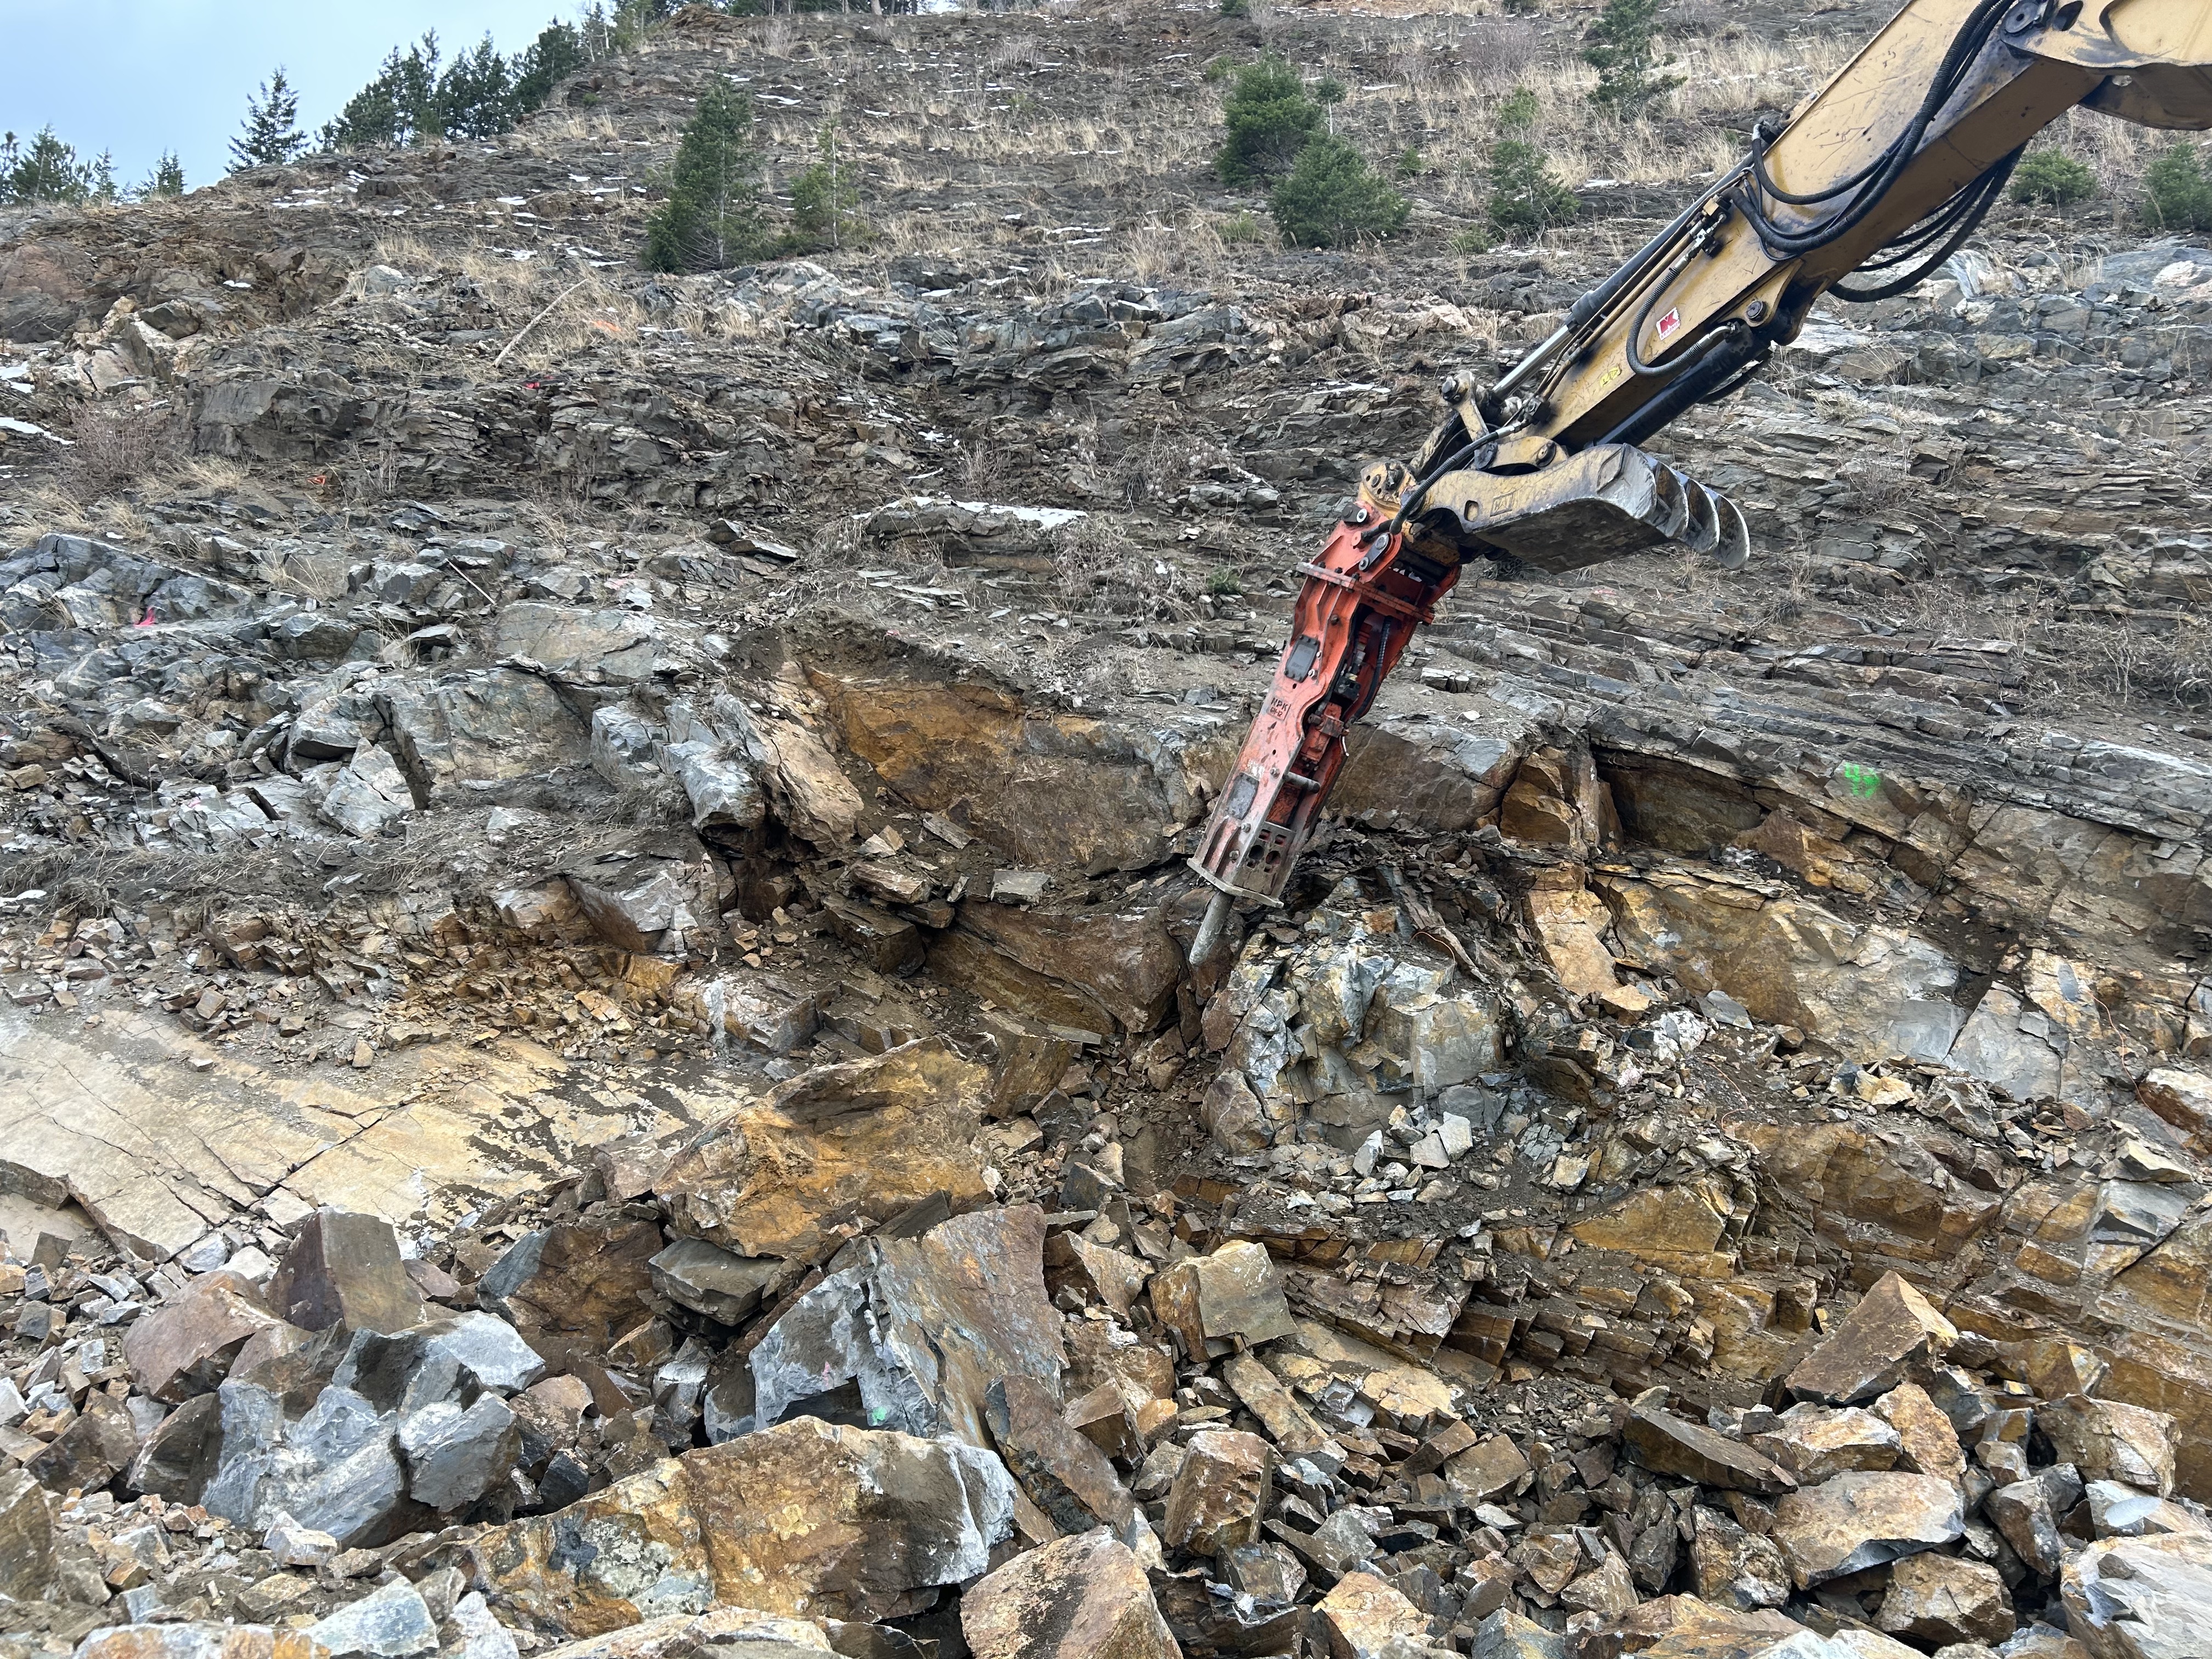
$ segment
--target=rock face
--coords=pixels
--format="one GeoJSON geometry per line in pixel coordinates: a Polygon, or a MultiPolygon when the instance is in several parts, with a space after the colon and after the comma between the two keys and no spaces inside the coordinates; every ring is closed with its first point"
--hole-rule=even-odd
{"type": "Polygon", "coordinates": [[[1181,1651],[1160,1613],[1138,1558],[1103,1528],[1061,1539],[1021,1555],[969,1588],[961,1601],[961,1631],[978,1659],[1180,1659],[1181,1651]]]}
{"type": "Polygon", "coordinates": [[[1495,1002],[1443,952],[1398,939],[1395,912],[1371,913],[1356,886],[1340,888],[1311,918],[1297,944],[1282,951],[1256,943],[1237,965],[1207,1018],[1206,1042],[1223,1053],[1223,1067],[1206,1100],[1207,1122],[1217,1140],[1235,1151],[1267,1143],[1291,1126],[1309,1121],[1348,1152],[1383,1125],[1409,1085],[1419,1101],[1438,1100],[1498,1069],[1503,1033],[1495,1002]]]}
{"type": "Polygon", "coordinates": [[[842,1066],[821,1067],[776,1090],[763,1103],[705,1129],[670,1164],[655,1187],[678,1231],[750,1257],[805,1258],[819,1247],[821,1216],[842,1206],[858,1205],[882,1218],[939,1192],[962,1207],[979,1201],[986,1191],[969,1146],[980,1125],[985,1072],[964,1061],[941,1039],[933,1038],[842,1066]]]}
{"type": "Polygon", "coordinates": [[[717,1604],[793,1615],[864,1620],[893,1616],[927,1606],[930,1589],[980,1575],[1012,1524],[1013,1485],[995,1457],[958,1443],[858,1429],[805,1418],[660,1463],[556,1514],[509,1524],[476,1540],[471,1556],[500,1606],[546,1632],[587,1636],[666,1614],[702,1612],[717,1604]]]}
{"type": "MultiPolygon", "coordinates": [[[[1092,9],[742,17],[670,6],[644,51],[603,50],[510,134],[305,158],[166,201],[0,210],[0,1659],[757,1659],[978,1650],[1868,1659],[2002,1639],[2011,1659],[2203,1650],[2197,1501],[2212,1495],[2212,979],[2203,470],[2212,252],[2111,221],[2054,252],[2044,216],[2007,206],[1928,284],[1869,309],[1817,307],[1776,374],[1653,441],[1752,509],[1760,557],[1726,584],[1672,557],[1620,562],[1592,580],[1463,580],[1360,723],[1322,835],[1279,907],[1245,907],[1212,960],[1183,961],[1206,894],[1182,867],[1289,623],[1289,583],[1359,455],[1407,455],[1438,411],[1407,368],[1510,362],[1694,189],[1690,123],[1656,124],[1637,182],[1580,191],[1589,235],[1437,263],[1434,231],[1482,155],[1499,67],[1556,81],[1574,31],[1519,8],[1470,20],[1301,15],[1299,55],[1349,85],[1411,88],[1426,126],[1411,233],[1342,264],[1146,222],[1219,136],[1210,65],[1249,45],[1235,20],[1092,9]],[[635,270],[643,155],[727,76],[785,149],[857,85],[876,108],[846,136],[891,238],[691,276],[635,270]]],[[[1885,21],[1870,0],[1670,13],[1713,122],[1787,106],[1885,21]]],[[[2100,151],[2107,194],[2132,200],[2149,144],[2100,151]]],[[[1380,93],[1344,112],[1361,143],[1396,118],[1380,93]]]]}

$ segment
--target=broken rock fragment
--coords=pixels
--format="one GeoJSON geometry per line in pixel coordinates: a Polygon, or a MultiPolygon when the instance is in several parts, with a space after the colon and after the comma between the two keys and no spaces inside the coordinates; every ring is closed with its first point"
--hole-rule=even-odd
{"type": "Polygon", "coordinates": [[[306,1634],[336,1659],[414,1659],[415,1656],[435,1652],[439,1644],[437,1623],[415,1586],[403,1578],[377,1589],[310,1626],[306,1634]]]}
{"type": "Polygon", "coordinates": [[[320,1331],[342,1323],[351,1331],[398,1332],[421,1322],[425,1312],[422,1294],[405,1270],[395,1231],[383,1218],[325,1206],[304,1219],[267,1290],[267,1303],[284,1321],[307,1331],[320,1331]]]}
{"type": "Polygon", "coordinates": [[[1327,1636],[1330,1659],[1380,1659],[1407,1646],[1417,1649],[1426,1643],[1428,1617],[1409,1599],[1384,1579],[1363,1571],[1345,1575],[1316,1608],[1327,1636]]]}
{"type": "Polygon", "coordinates": [[[282,1322],[268,1308],[258,1286],[234,1274],[220,1271],[199,1275],[171,1297],[144,1312],[127,1328],[123,1339],[124,1358],[140,1391],[173,1404],[191,1394],[209,1392],[222,1381],[236,1353],[257,1330],[282,1322]]]}
{"type": "Polygon", "coordinates": [[[34,1602],[43,1597],[52,1587],[54,1571],[54,1549],[52,1513],[45,1488],[21,1469],[12,1469],[0,1474],[0,1601],[34,1602]]]}
{"type": "Polygon", "coordinates": [[[1786,1385],[1797,1398],[1837,1407],[1872,1400],[1906,1380],[1905,1372],[1917,1362],[1942,1357],[1957,1339],[1957,1331],[1923,1296],[1892,1271],[1874,1285],[1833,1332],[1789,1374],[1786,1385]]]}
{"type": "Polygon", "coordinates": [[[836,1416],[839,1400],[865,1424],[927,1437],[951,1433],[979,1448],[991,1445],[984,1421],[987,1393],[999,1378],[1019,1378],[1054,1389],[1064,1364],[1060,1316],[1049,1302],[1042,1275],[1044,1212],[1035,1205],[982,1210],[941,1223],[917,1239],[866,1239],[854,1249],[855,1259],[799,1299],[752,1351],[757,1421],[766,1425],[811,1410],[836,1416]]]}
{"type": "Polygon", "coordinates": [[[1955,1540],[1965,1530],[1960,1491],[1936,1477],[1893,1472],[1845,1474],[1784,1496],[1776,1506],[1773,1535],[1800,1589],[1955,1540]]]}
{"type": "Polygon", "coordinates": [[[655,1185],[677,1232],[718,1244],[740,1255],[806,1259],[821,1249],[823,1217],[854,1206],[880,1220],[941,1192],[957,1211],[980,1203],[988,1194],[971,1145],[979,1129],[988,1071],[961,1058],[942,1037],[931,1037],[857,1062],[816,1068],[777,1088],[760,1106],[746,1108],[700,1132],[671,1164],[655,1185]]]}
{"type": "Polygon", "coordinates": [[[1135,1545],[1140,1525],[1133,1499],[1101,1449],[1066,1421],[1056,1391],[1029,1376],[1000,1376],[989,1386],[985,1413],[994,1443],[1017,1481],[1058,1528],[1073,1534],[1103,1526],[1126,1544],[1135,1545]]]}
{"type": "Polygon", "coordinates": [[[1258,1541],[1260,1525],[1265,1516],[1274,1464],[1273,1449],[1259,1436],[1236,1431],[1204,1429],[1191,1437],[1169,1497],[1164,1524],[1169,1546],[1212,1557],[1229,1548],[1258,1541]]]}
{"type": "Polygon", "coordinates": [[[670,1614],[561,1646],[546,1653],[543,1659],[817,1659],[836,1653],[817,1622],[766,1613],[746,1608],[720,1608],[699,1614],[670,1614]]]}
{"type": "Polygon", "coordinates": [[[961,1631],[977,1659],[1180,1659],[1180,1650],[1158,1609],[1143,1566],[1132,1551],[1103,1528],[1057,1540],[1016,1557],[968,1589],[961,1598],[961,1631]]]}
{"type": "Polygon", "coordinates": [[[1198,1361],[1295,1334],[1297,1328],[1271,1258],[1263,1246],[1248,1241],[1229,1243],[1208,1255],[1194,1257],[1165,1268],[1152,1279],[1149,1291],[1154,1311],[1183,1340],[1186,1352],[1198,1361]]]}
{"type": "Polygon", "coordinates": [[[2072,1556],[2065,1565],[2061,1586],[2069,1632],[2094,1659],[2187,1659],[2205,1650],[2204,1634],[2212,1618],[2212,1534],[2191,1530],[2152,1537],[2102,1540],[2072,1556]]]}
{"type": "Polygon", "coordinates": [[[1893,1567],[1879,1618],[1880,1629],[1893,1635],[1918,1638],[1940,1647],[1955,1643],[1980,1642],[1994,1645],[2011,1635],[2016,1625],[2014,1611],[2003,1582],[1996,1568],[1984,1563],[1929,1552],[1905,1557],[1893,1567]]]}
{"type": "Polygon", "coordinates": [[[936,1586],[962,1582],[987,1570],[992,1547],[1011,1532],[1014,1486],[996,1456],[952,1440],[929,1440],[802,1418],[659,1463],[557,1512],[514,1522],[482,1534],[471,1547],[475,1573],[502,1613],[550,1635],[593,1635],[669,1614],[734,1606],[787,1615],[869,1620],[899,1616],[927,1606],[936,1586]]]}
{"type": "Polygon", "coordinates": [[[1623,1440],[1637,1461],[1655,1473],[1697,1481],[1701,1484],[1770,1497],[1790,1491],[1795,1484],[1792,1477],[1767,1457],[1750,1447],[1655,1407],[1638,1407],[1631,1412],[1623,1431],[1623,1440]]]}
{"type": "Polygon", "coordinates": [[[113,1626],[94,1632],[78,1644],[73,1659],[330,1659],[329,1652],[304,1631],[243,1624],[181,1623],[143,1623],[113,1626]]]}
{"type": "Polygon", "coordinates": [[[643,1319],[641,1299],[653,1285],[648,1262],[663,1248],[660,1230],[648,1219],[601,1224],[562,1224],[528,1232],[513,1244],[477,1284],[479,1304],[504,1315],[525,1334],[571,1337],[601,1351],[643,1319]]]}
{"type": "Polygon", "coordinates": [[[2164,1497],[2172,1494],[2176,1472],[2176,1424],[2171,1414],[2152,1409],[2076,1395],[2055,1401],[2037,1412],[2036,1425],[2050,1437],[2061,1462],[2073,1464],[2083,1480],[2116,1480],[2164,1497]]]}
{"type": "Polygon", "coordinates": [[[775,1258],[744,1258],[702,1240],[684,1238],[675,1241],[650,1259],[647,1264],[653,1287],[666,1298],[725,1324],[736,1325],[759,1306],[764,1295],[790,1271],[788,1264],[775,1258]]]}

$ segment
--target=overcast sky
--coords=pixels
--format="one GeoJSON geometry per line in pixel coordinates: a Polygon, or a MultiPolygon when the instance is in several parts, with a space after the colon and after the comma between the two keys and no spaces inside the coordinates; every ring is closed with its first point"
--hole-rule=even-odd
{"type": "Polygon", "coordinates": [[[83,155],[112,150],[119,178],[132,185],[143,179],[166,149],[180,155],[191,186],[220,178],[250,97],[280,63],[300,95],[300,125],[312,132],[368,80],[389,50],[434,27],[447,47],[471,45],[488,30],[504,53],[520,50],[551,19],[575,15],[575,0],[0,0],[0,127],[26,137],[48,124],[83,155]]]}

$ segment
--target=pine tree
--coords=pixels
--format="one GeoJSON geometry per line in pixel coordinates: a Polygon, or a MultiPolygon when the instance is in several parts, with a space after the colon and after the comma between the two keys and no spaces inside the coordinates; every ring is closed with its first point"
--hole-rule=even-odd
{"type": "Polygon", "coordinates": [[[1293,246],[1340,246],[1364,238],[1387,236],[1403,228],[1410,210],[1405,198],[1374,173],[1356,148],[1342,140],[1318,134],[1302,149],[1293,170],[1270,193],[1271,211],[1285,241],[1293,246]]]}
{"type": "Polygon", "coordinates": [[[136,193],[142,198],[180,197],[185,190],[185,177],[180,161],[173,152],[165,152],[136,193]]]}
{"type": "Polygon", "coordinates": [[[104,151],[85,167],[84,174],[88,200],[101,204],[113,204],[121,199],[122,192],[116,178],[112,152],[104,151]]]}
{"type": "Polygon", "coordinates": [[[860,196],[848,157],[840,157],[835,125],[825,124],[817,132],[817,160],[793,179],[791,187],[793,211],[793,244],[800,249],[841,248],[864,227],[859,210],[860,196]]]}
{"type": "Polygon", "coordinates": [[[298,97],[279,66],[249,104],[248,114],[241,134],[229,142],[233,160],[228,171],[235,173],[256,167],[289,163],[307,148],[309,140],[296,127],[298,97]]]}
{"type": "Polygon", "coordinates": [[[1492,226],[1501,234],[1533,236],[1574,216],[1579,205],[1572,191],[1552,176],[1546,156],[1533,137],[1538,104],[1530,88],[1516,88],[1501,104],[1497,116],[1500,136],[1492,148],[1487,173],[1492,189],[1486,209],[1492,226]]]}
{"type": "Polygon", "coordinates": [[[589,60],[580,33],[574,26],[557,20],[549,23],[530,46],[513,61],[514,82],[510,102],[517,116],[545,106],[558,82],[586,66],[589,60]]]}
{"type": "Polygon", "coordinates": [[[35,134],[27,149],[21,147],[13,131],[0,138],[0,204],[82,203],[94,191],[95,181],[93,167],[79,162],[73,147],[61,140],[49,125],[35,134]]]}
{"type": "Polygon", "coordinates": [[[749,99],[719,75],[710,81],[678,144],[666,198],[649,220],[643,262],[648,270],[672,272],[726,268],[744,260],[758,245],[758,154],[750,143],[751,111],[749,99]]]}
{"type": "Polygon", "coordinates": [[[1326,122],[1324,105],[1309,95],[1296,69],[1280,58],[1269,57],[1240,69],[1223,110],[1227,139],[1216,158],[1215,171],[1225,184],[1238,185],[1288,172],[1308,141],[1326,122]]]}
{"type": "Polygon", "coordinates": [[[1592,100],[1626,117],[1638,113],[1653,98],[1682,84],[1682,77],[1656,73],[1674,60],[1658,58],[1654,43],[1656,18],[1662,0],[1610,0],[1586,33],[1582,58],[1599,71],[1598,83],[1590,94],[1592,100]]]}

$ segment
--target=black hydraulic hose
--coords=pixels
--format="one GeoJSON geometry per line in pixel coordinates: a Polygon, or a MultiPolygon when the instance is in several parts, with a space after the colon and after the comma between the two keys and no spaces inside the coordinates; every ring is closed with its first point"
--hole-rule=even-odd
{"type": "Polygon", "coordinates": [[[1980,52],[2011,0],[1982,0],[1954,39],[1915,115],[1905,130],[1883,152],[1879,167],[1850,205],[1800,232],[1787,232],[1774,224],[1753,198],[1746,200],[1746,208],[1771,252],[1783,255],[1803,255],[1832,242],[1853,228],[1874,210],[1915,155],[1933,118],[1958,88],[1964,70],[1980,52]]]}
{"type": "MultiPolygon", "coordinates": [[[[2018,149],[1993,167],[1962,194],[1963,206],[1955,213],[1956,226],[1931,256],[1905,275],[1870,288],[1852,288],[1839,282],[1831,288],[1838,298],[1852,303],[1868,303],[1901,295],[1914,288],[1959,250],[1973,235],[1999,199],[2022,153],[2018,149]]],[[[1916,249],[1901,253],[1893,260],[1862,269],[1889,269],[1908,258],[1916,249]]],[[[1925,248],[1934,239],[1932,235],[1921,240],[1917,248],[1925,248]]]]}

